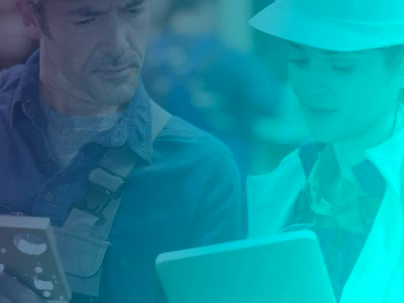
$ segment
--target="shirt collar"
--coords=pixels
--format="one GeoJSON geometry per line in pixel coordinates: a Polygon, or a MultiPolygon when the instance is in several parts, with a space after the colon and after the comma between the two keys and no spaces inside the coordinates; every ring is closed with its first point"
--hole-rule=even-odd
{"type": "Polygon", "coordinates": [[[21,108],[26,116],[32,119],[34,114],[34,107],[29,105],[34,101],[37,101],[39,77],[39,50],[36,50],[28,59],[22,74],[22,76],[16,89],[14,97],[12,101],[10,116],[10,126],[13,127],[20,113],[21,108]]]}
{"type": "MultiPolygon", "coordinates": [[[[353,173],[359,185],[364,192],[370,195],[379,195],[385,193],[386,184],[386,180],[383,175],[379,170],[377,166],[369,160],[365,160],[360,163],[352,167],[353,173]]],[[[313,141],[308,142],[299,147],[299,155],[301,163],[305,172],[306,178],[310,178],[309,177],[315,164],[319,159],[321,154],[326,150],[326,145],[317,143],[313,141]]],[[[337,165],[335,160],[332,156],[331,159],[336,163],[332,163],[329,165],[337,165]]]]}
{"type": "MultiPolygon", "coordinates": [[[[386,187],[386,183],[392,186],[396,193],[400,193],[401,189],[401,178],[404,155],[404,106],[400,105],[397,115],[396,124],[394,134],[391,138],[379,145],[365,152],[366,160],[360,163],[352,168],[354,174],[359,184],[364,191],[371,194],[383,193],[386,187]]],[[[306,175],[309,176],[314,165],[325,146],[314,141],[310,141],[299,146],[299,157],[306,175]]]]}
{"type": "MultiPolygon", "coordinates": [[[[142,158],[146,162],[151,163],[152,157],[152,119],[150,99],[141,80],[139,82],[135,95],[128,105],[124,121],[127,124],[128,136],[127,142],[132,151],[142,158]]],[[[15,97],[12,102],[10,117],[10,127],[14,126],[21,109],[24,115],[33,120],[37,118],[43,119],[45,115],[39,103],[38,95],[39,71],[39,50],[36,50],[30,57],[27,62],[21,79],[16,89],[15,97]]],[[[45,123],[39,123],[42,125],[45,123]]]]}
{"type": "Polygon", "coordinates": [[[365,160],[351,168],[355,178],[354,182],[342,179],[330,197],[328,190],[339,170],[338,163],[333,149],[328,145],[319,155],[318,159],[312,167],[307,182],[307,191],[310,208],[316,216],[312,218],[319,226],[326,227],[335,226],[341,229],[356,232],[364,232],[366,229],[366,225],[374,220],[386,189],[386,181],[374,165],[369,160],[365,160]]]}
{"type": "Polygon", "coordinates": [[[151,163],[153,154],[152,129],[152,118],[150,98],[144,87],[143,83],[140,81],[134,98],[129,104],[127,120],[129,133],[128,142],[129,147],[144,160],[149,163],[151,163]]]}

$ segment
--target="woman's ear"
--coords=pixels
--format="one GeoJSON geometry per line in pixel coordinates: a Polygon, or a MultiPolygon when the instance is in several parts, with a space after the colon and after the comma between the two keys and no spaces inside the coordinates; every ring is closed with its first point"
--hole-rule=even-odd
{"type": "Polygon", "coordinates": [[[29,2],[32,0],[16,0],[16,8],[23,22],[25,29],[27,33],[31,39],[37,40],[41,39],[42,35],[42,33],[39,22],[38,21],[38,17],[36,13],[32,3],[29,2]]]}

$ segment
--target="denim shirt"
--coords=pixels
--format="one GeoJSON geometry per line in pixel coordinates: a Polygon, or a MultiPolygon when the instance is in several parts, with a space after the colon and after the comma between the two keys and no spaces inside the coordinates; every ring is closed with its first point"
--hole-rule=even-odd
{"type": "Polygon", "coordinates": [[[135,96],[128,106],[128,114],[122,125],[99,135],[97,142],[85,145],[67,168],[61,169],[51,153],[46,135],[47,122],[38,100],[39,64],[39,52],[35,52],[25,65],[17,66],[2,72],[0,82],[0,207],[33,215],[50,217],[54,226],[62,226],[73,206],[82,201],[86,194],[88,174],[98,162],[108,146],[129,145],[135,156],[141,159],[127,178],[127,185],[109,239],[112,244],[104,258],[100,302],[149,302],[166,301],[154,269],[154,258],[161,252],[239,239],[245,235],[244,207],[240,192],[240,180],[237,168],[228,149],[216,139],[176,117],[172,119],[155,140],[151,140],[151,116],[149,98],[142,85],[138,87],[135,96]],[[123,126],[128,130],[128,138],[123,143],[121,131],[123,126]]]}

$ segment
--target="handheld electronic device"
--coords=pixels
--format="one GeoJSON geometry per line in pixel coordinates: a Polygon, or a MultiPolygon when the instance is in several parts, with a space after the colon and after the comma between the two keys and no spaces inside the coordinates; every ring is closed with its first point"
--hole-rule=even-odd
{"type": "Polygon", "coordinates": [[[45,218],[22,216],[2,216],[0,218],[0,269],[15,277],[21,282],[33,290],[48,303],[67,303],[71,298],[71,293],[59,257],[53,232],[49,219],[45,218]]]}

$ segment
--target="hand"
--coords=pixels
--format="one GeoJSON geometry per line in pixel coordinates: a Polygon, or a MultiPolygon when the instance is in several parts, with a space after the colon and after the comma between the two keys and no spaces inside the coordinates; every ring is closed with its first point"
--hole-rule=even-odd
{"type": "Polygon", "coordinates": [[[44,301],[40,298],[31,290],[27,287],[21,283],[15,278],[11,276],[4,272],[0,272],[0,302],[3,303],[44,303],[44,301]]]}

